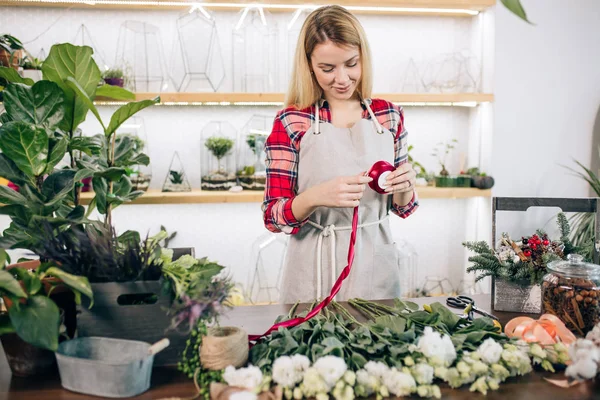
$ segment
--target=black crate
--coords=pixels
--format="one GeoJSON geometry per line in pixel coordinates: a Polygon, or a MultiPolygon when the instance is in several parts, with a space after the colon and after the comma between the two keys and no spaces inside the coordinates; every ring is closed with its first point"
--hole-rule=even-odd
{"type": "MultiPolygon", "coordinates": [[[[161,292],[162,280],[157,281],[144,281],[117,283],[91,283],[94,297],[94,306],[89,310],[89,300],[83,298],[81,306],[78,306],[77,325],[78,336],[86,337],[95,336],[143,341],[153,343],[165,337],[170,340],[170,346],[155,356],[154,366],[172,366],[177,364],[189,335],[167,329],[171,326],[171,317],[167,315],[171,300],[161,292]],[[154,304],[131,304],[132,299],[150,298],[156,295],[154,304]]],[[[193,249],[174,249],[174,260],[185,254],[194,254],[193,249]]]]}

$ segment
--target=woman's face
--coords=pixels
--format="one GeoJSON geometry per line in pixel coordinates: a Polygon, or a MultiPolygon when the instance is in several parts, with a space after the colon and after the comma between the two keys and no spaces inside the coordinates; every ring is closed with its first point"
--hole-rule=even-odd
{"type": "Polygon", "coordinates": [[[355,46],[346,46],[342,47],[328,40],[326,42],[317,45],[314,49],[311,55],[311,64],[314,75],[317,81],[324,92],[326,99],[347,100],[352,98],[360,81],[362,71],[359,48],[355,46]]]}

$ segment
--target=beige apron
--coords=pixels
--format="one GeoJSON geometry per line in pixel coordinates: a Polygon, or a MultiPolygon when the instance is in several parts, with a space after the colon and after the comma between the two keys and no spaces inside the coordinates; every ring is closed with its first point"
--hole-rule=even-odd
{"type": "MultiPolygon", "coordinates": [[[[284,264],[280,291],[282,303],[308,302],[328,296],[335,281],[347,263],[347,255],[351,231],[353,209],[320,207],[310,216],[309,221],[295,235],[291,235],[284,264]]],[[[309,188],[340,176],[352,176],[368,170],[376,161],[383,160],[394,164],[394,137],[392,133],[380,125],[366,100],[364,104],[372,118],[359,120],[352,128],[338,128],[329,123],[319,121],[319,103],[315,107],[315,121],[301,140],[298,169],[298,194],[309,188]]],[[[335,299],[341,301],[358,297],[372,300],[398,297],[400,293],[400,274],[398,253],[389,228],[388,213],[391,206],[391,196],[378,194],[367,186],[359,207],[359,227],[357,231],[354,262],[350,274],[343,283],[340,291],[335,299]]]]}

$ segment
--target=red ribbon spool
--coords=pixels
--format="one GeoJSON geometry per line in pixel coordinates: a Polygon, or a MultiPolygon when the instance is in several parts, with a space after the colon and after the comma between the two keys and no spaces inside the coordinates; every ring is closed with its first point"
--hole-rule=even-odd
{"type": "MultiPolygon", "coordinates": [[[[249,342],[256,342],[261,338],[270,334],[280,328],[290,328],[302,324],[315,316],[332,301],[334,297],[340,290],[343,282],[350,274],[354,258],[354,251],[358,221],[358,206],[353,209],[352,228],[348,252],[347,265],[343,270],[333,286],[329,296],[323,300],[304,317],[298,317],[288,320],[280,322],[270,327],[265,333],[257,335],[249,335],[249,342]]],[[[390,172],[395,170],[394,166],[385,161],[377,161],[366,174],[374,179],[368,184],[372,189],[381,194],[385,194],[385,179],[390,172]]]]}
{"type": "Polygon", "coordinates": [[[387,186],[386,183],[386,179],[389,174],[395,170],[395,167],[389,163],[385,161],[377,161],[366,174],[373,179],[369,184],[372,189],[378,193],[383,194],[387,193],[385,190],[387,186]]]}

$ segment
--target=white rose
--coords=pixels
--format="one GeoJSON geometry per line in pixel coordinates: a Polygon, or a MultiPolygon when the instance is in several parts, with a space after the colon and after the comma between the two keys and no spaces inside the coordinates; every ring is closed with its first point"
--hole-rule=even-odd
{"type": "Polygon", "coordinates": [[[302,372],[307,370],[309,368],[310,364],[310,360],[306,356],[302,355],[293,355],[291,358],[293,364],[295,369],[302,372]]]}
{"type": "Polygon", "coordinates": [[[434,368],[428,364],[420,363],[415,366],[413,371],[413,375],[417,382],[421,385],[428,385],[432,383],[434,376],[434,368]]]}
{"type": "Polygon", "coordinates": [[[456,358],[456,351],[449,336],[439,334],[438,332],[434,332],[431,327],[425,327],[423,335],[419,339],[417,346],[420,352],[424,354],[428,358],[436,358],[441,357],[442,361],[448,366],[451,365],[456,358]]]}
{"type": "Polygon", "coordinates": [[[493,364],[498,362],[502,354],[503,349],[501,345],[492,338],[488,338],[480,345],[477,351],[481,354],[481,359],[488,364],[493,364]]]}
{"type": "Polygon", "coordinates": [[[347,368],[346,364],[342,358],[334,356],[326,356],[317,360],[313,366],[319,373],[327,385],[330,390],[336,383],[344,374],[346,372],[347,368]]]}
{"type": "Polygon", "coordinates": [[[391,393],[399,397],[402,396],[407,396],[411,394],[416,388],[416,384],[415,380],[411,375],[401,372],[394,368],[392,368],[385,373],[383,377],[383,382],[384,386],[388,388],[391,393]]]}
{"type": "Polygon", "coordinates": [[[233,386],[247,389],[251,391],[255,390],[262,383],[263,377],[262,373],[258,367],[250,365],[249,367],[236,370],[233,366],[228,366],[223,374],[223,378],[229,386],[233,386]]]}
{"type": "Polygon", "coordinates": [[[383,376],[389,369],[386,365],[381,362],[378,362],[370,361],[365,364],[363,368],[367,371],[369,375],[373,376],[379,379],[381,379],[383,376]]]}
{"type": "Polygon", "coordinates": [[[289,356],[283,356],[276,359],[273,365],[272,377],[274,382],[284,387],[290,388],[302,380],[302,373],[296,370],[293,361],[289,356]]]}

